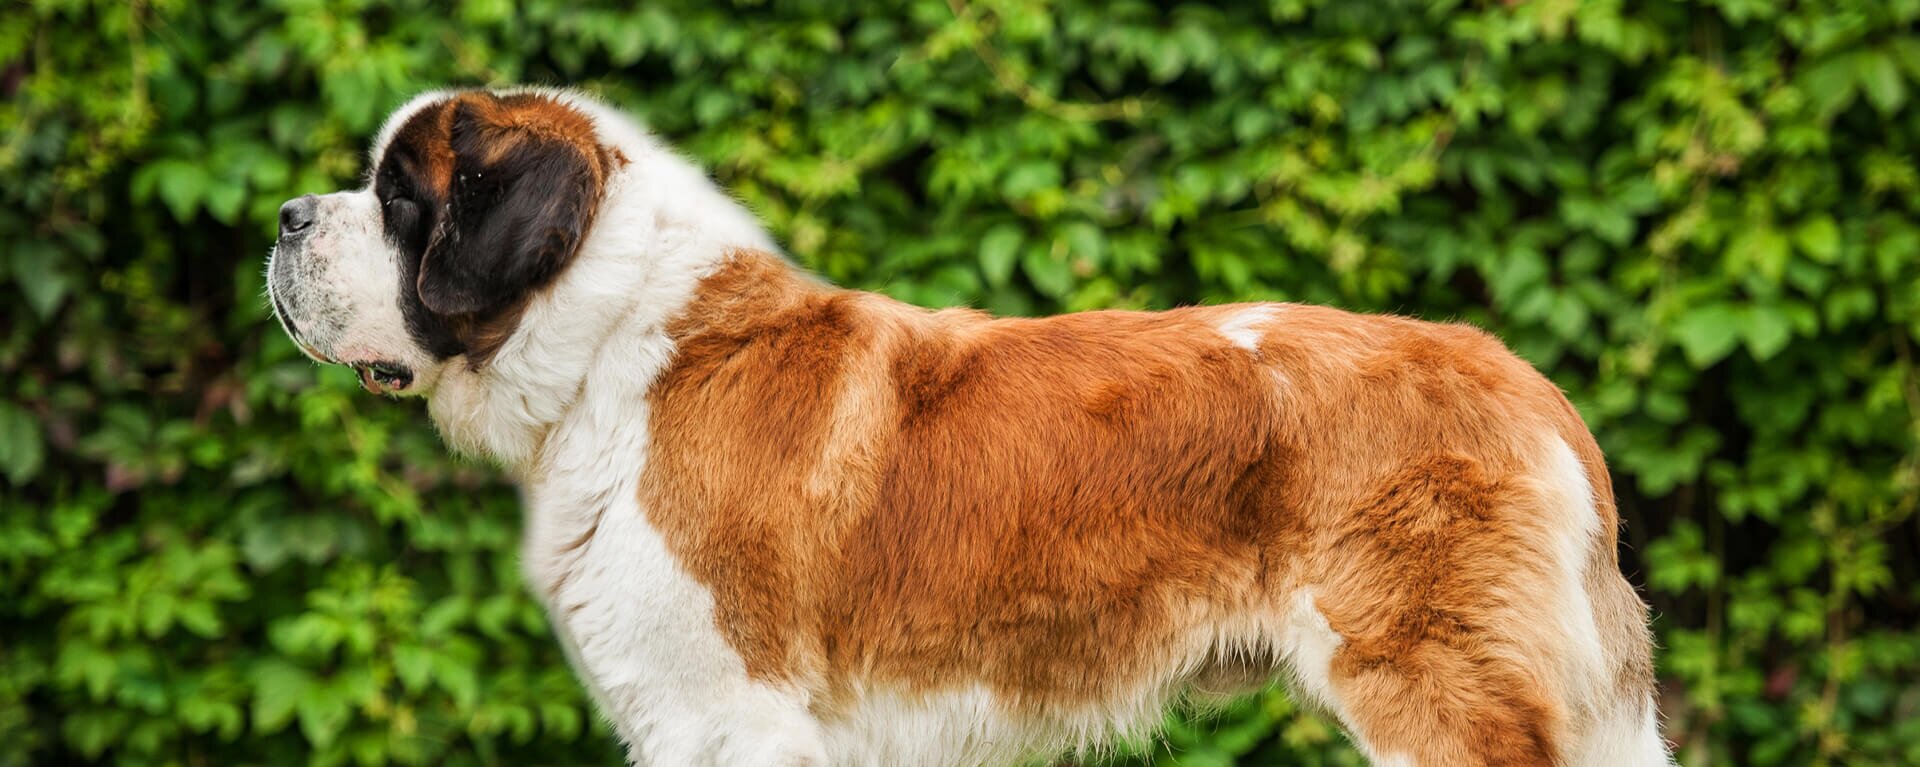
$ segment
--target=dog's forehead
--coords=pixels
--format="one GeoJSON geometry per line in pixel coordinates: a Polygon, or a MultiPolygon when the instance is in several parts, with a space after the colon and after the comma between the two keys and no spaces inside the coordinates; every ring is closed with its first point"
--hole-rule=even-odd
{"type": "MultiPolygon", "coordinates": [[[[551,140],[561,140],[588,155],[597,154],[606,145],[604,112],[593,101],[573,91],[533,86],[529,87],[435,90],[418,95],[394,111],[383,124],[369,153],[368,178],[370,183],[397,143],[412,143],[415,152],[424,150],[430,155],[440,154],[444,147],[433,146],[435,137],[445,144],[448,108],[462,105],[476,110],[481,119],[497,128],[518,129],[551,140]],[[418,131],[415,124],[439,114],[439,131],[429,124],[425,133],[418,131]]],[[[513,142],[499,148],[504,152],[513,142]]]]}
{"type": "Polygon", "coordinates": [[[445,102],[457,94],[455,90],[436,90],[419,94],[394,111],[387,119],[378,133],[369,155],[369,169],[377,168],[398,131],[414,117],[424,111],[445,102]]]}

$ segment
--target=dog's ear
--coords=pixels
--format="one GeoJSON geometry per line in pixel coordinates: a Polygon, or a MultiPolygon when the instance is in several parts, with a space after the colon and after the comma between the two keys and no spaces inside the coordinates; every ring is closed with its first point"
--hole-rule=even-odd
{"type": "Polygon", "coordinates": [[[487,316],[500,311],[555,277],[575,257],[600,201],[604,176],[601,152],[586,117],[551,98],[536,96],[517,97],[534,103],[513,105],[490,96],[455,103],[448,127],[453,165],[444,209],[423,255],[416,286],[421,302],[435,314],[487,316]]]}

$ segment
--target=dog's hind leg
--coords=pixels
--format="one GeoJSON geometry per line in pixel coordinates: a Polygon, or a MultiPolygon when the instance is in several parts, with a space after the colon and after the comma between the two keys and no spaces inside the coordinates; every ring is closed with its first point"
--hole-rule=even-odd
{"type": "Polygon", "coordinates": [[[1331,709],[1375,765],[1514,767],[1521,765],[1669,765],[1653,722],[1643,607],[1619,574],[1580,463],[1563,441],[1553,440],[1545,458],[1519,467],[1490,465],[1472,458],[1443,453],[1410,463],[1382,481],[1327,550],[1322,581],[1295,595],[1282,645],[1300,691],[1331,709]]]}

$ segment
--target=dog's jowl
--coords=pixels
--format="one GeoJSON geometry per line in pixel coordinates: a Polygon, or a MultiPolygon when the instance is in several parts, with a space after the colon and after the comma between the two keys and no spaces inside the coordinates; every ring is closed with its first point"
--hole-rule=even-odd
{"type": "Polygon", "coordinates": [[[654,765],[1012,765],[1150,730],[1170,704],[1255,690],[1277,680],[1337,720],[1379,765],[1662,765],[1670,762],[1656,722],[1646,608],[1617,569],[1617,515],[1603,456],[1557,387],[1485,333],[1466,327],[1283,303],[1004,319],[969,310],[930,311],[822,283],[785,260],[758,222],[700,171],[617,112],[573,92],[430,92],[395,112],[378,138],[366,188],[289,201],[268,272],[273,307],[288,333],[316,360],[355,367],[369,391],[422,397],[450,446],[499,462],[525,489],[524,568],[581,678],[638,763],[654,765]]]}

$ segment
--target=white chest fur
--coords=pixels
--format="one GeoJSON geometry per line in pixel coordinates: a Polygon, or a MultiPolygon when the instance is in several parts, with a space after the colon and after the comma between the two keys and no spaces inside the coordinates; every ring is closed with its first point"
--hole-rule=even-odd
{"type": "Polygon", "coordinates": [[[555,631],[602,712],[612,721],[635,763],[662,765],[735,764],[824,764],[815,727],[799,696],[749,679],[742,661],[716,630],[711,593],[681,568],[640,507],[637,484],[647,458],[647,375],[634,375],[664,366],[668,340],[658,336],[627,337],[602,351],[602,363],[590,370],[572,407],[548,435],[526,489],[527,523],[522,553],[529,584],[546,603],[555,631]]]}

